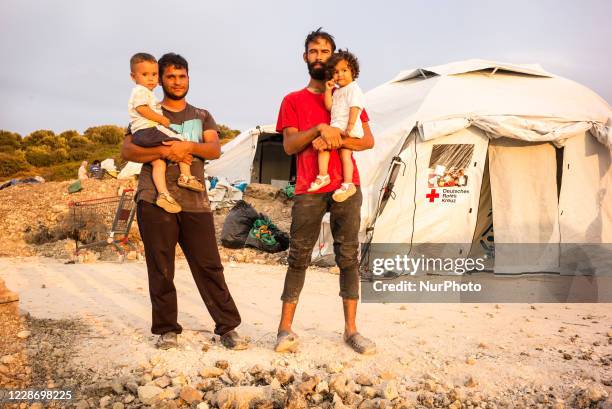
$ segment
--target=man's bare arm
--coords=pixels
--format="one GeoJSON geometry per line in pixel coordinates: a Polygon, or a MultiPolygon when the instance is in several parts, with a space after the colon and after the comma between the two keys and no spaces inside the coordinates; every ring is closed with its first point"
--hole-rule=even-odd
{"type": "Polygon", "coordinates": [[[285,152],[289,155],[297,154],[306,148],[312,141],[314,139],[319,136],[318,125],[305,131],[299,132],[297,128],[292,127],[284,128],[283,131],[283,145],[285,152]]]}
{"type": "MultiPolygon", "coordinates": [[[[355,138],[345,137],[343,140],[342,146],[355,151],[358,151],[370,149],[374,146],[374,139],[368,122],[362,123],[364,134],[364,138],[355,138]]],[[[312,143],[314,149],[319,150],[326,150],[330,149],[329,145],[324,140],[320,137],[314,139],[312,143]]]]}
{"type": "Polygon", "coordinates": [[[283,144],[285,151],[288,155],[297,154],[306,148],[312,141],[318,137],[321,137],[331,149],[335,149],[341,147],[342,140],[340,130],[332,127],[326,124],[320,124],[300,133],[296,128],[290,127],[283,129],[283,144]]]}
{"type": "Polygon", "coordinates": [[[221,155],[221,148],[217,131],[213,130],[207,130],[203,132],[203,143],[192,143],[192,149],[190,153],[195,156],[199,157],[203,159],[218,159],[221,155]]]}

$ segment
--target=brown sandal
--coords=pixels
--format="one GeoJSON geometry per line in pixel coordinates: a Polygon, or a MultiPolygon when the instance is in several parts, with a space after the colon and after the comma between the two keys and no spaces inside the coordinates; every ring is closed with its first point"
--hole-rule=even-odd
{"type": "Polygon", "coordinates": [[[193,176],[189,176],[181,174],[177,182],[178,186],[181,187],[186,188],[193,191],[200,192],[204,191],[205,187],[197,178],[193,176]]]}
{"type": "Polygon", "coordinates": [[[275,352],[294,352],[298,349],[299,341],[298,336],[292,331],[286,331],[282,330],[284,331],[279,331],[277,335],[277,339],[275,347],[275,352]]]}
{"type": "Polygon", "coordinates": [[[182,208],[174,198],[168,194],[164,193],[159,193],[156,201],[156,205],[160,207],[169,213],[178,213],[182,211],[182,208]]]}
{"type": "Polygon", "coordinates": [[[345,343],[351,347],[354,351],[364,355],[370,355],[376,353],[376,344],[371,340],[363,336],[358,332],[347,337],[345,334],[344,339],[345,343]]]}

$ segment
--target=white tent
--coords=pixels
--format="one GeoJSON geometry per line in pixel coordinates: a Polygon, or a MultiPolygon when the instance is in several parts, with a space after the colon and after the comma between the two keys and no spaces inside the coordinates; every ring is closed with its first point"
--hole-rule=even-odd
{"type": "MultiPolygon", "coordinates": [[[[366,104],[376,142],[374,149],[355,154],[360,172],[364,199],[362,210],[362,242],[382,243],[390,252],[397,251],[387,243],[421,244],[426,243],[446,244],[445,254],[456,257],[466,257],[479,240],[484,243],[493,226],[496,248],[501,243],[549,243],[551,248],[518,257],[515,251],[507,254],[495,251],[495,272],[559,271],[559,244],[580,243],[612,243],[612,173],[611,169],[612,129],[612,111],[606,101],[584,86],[549,73],[537,65],[520,65],[478,60],[469,60],[438,66],[404,71],[366,94],[366,104]]],[[[320,245],[314,252],[331,251],[331,236],[324,222],[320,245]]],[[[232,165],[247,166],[239,159],[234,159],[232,165]]]]}
{"type": "Polygon", "coordinates": [[[206,165],[206,174],[210,176],[225,177],[230,183],[243,182],[272,184],[282,188],[291,180],[292,170],[292,158],[285,154],[282,144],[282,136],[276,133],[274,125],[264,125],[253,128],[241,133],[228,143],[222,146],[222,155],[220,159],[212,161],[206,165]]]}

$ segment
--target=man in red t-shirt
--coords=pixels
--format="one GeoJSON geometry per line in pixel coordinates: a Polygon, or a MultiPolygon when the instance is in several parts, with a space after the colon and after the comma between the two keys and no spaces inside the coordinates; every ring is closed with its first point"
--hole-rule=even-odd
{"type": "Polygon", "coordinates": [[[344,341],[356,351],[363,354],[375,353],[375,343],[358,333],[356,326],[356,311],[359,295],[358,250],[359,244],[358,237],[362,197],[358,169],[354,162],[353,182],[357,188],[356,194],[342,202],[335,202],[331,196],[343,181],[342,167],[337,148],[344,147],[356,151],[373,148],[374,143],[366,112],[362,110],[361,119],[365,136],[361,139],[351,138],[341,134],[340,130],[329,126],[330,114],[324,106],[325,77],[325,61],[335,52],[335,42],[330,34],[319,29],[306,36],[304,57],[311,79],[306,88],[289,94],[283,99],[277,122],[277,131],[283,133],[284,148],[287,154],[297,156],[297,177],[294,202],[292,210],[291,238],[287,269],[282,297],[283,303],[275,350],[279,352],[295,350],[298,344],[298,338],[291,328],[299,296],[304,283],[306,269],[310,263],[312,251],[318,237],[323,216],[329,211],[336,263],[340,269],[340,295],[343,300],[345,322],[344,341]],[[306,191],[318,174],[317,150],[330,150],[329,173],[331,183],[313,194],[306,191]]]}

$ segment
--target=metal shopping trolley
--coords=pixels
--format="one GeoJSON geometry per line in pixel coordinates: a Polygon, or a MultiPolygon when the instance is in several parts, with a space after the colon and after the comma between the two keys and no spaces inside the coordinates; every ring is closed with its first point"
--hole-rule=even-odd
{"type": "Polygon", "coordinates": [[[113,245],[125,259],[125,247],[135,248],[128,240],[128,236],[135,213],[134,189],[125,189],[120,196],[112,196],[74,202],[70,202],[69,206],[72,224],[72,235],[75,241],[76,249],[76,255],[82,249],[100,246],[113,245]]]}

